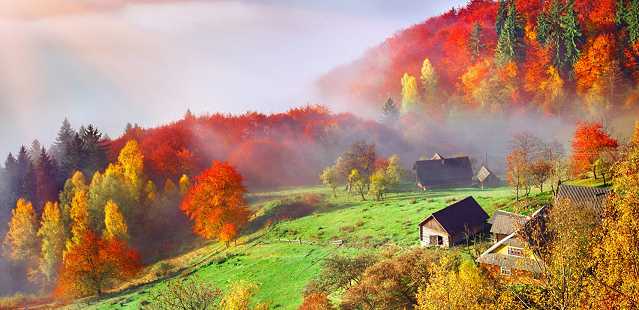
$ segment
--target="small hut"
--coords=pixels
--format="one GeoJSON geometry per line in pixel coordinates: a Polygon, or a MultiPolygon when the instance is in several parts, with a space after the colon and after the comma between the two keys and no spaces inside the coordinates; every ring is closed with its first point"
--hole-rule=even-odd
{"type": "Polygon", "coordinates": [[[498,186],[502,184],[501,180],[489,169],[484,165],[482,165],[482,166],[478,171],[475,176],[475,178],[480,185],[482,189],[485,187],[494,187],[498,186]]]}
{"type": "Polygon", "coordinates": [[[473,197],[468,197],[436,212],[429,216],[419,224],[420,241],[423,246],[437,246],[447,248],[460,243],[466,240],[486,231],[487,225],[486,221],[489,217],[473,197]]]}

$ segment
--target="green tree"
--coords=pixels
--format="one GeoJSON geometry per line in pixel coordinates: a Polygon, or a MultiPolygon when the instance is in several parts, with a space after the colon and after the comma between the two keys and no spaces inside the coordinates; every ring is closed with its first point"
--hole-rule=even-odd
{"type": "Polygon", "coordinates": [[[324,169],[320,175],[320,179],[324,185],[325,185],[331,188],[333,192],[334,197],[337,197],[337,194],[336,189],[338,185],[338,175],[337,170],[335,166],[329,166],[324,169]]]}
{"type": "Polygon", "coordinates": [[[7,258],[12,261],[26,263],[32,262],[37,256],[37,223],[35,211],[31,202],[21,198],[17,201],[16,206],[12,211],[12,216],[8,226],[8,231],[4,240],[4,253],[7,258]]]}
{"type": "Polygon", "coordinates": [[[497,13],[495,27],[498,39],[500,37],[502,30],[503,27],[508,14],[508,2],[505,0],[499,0],[498,3],[498,11],[497,13]]]}
{"type": "Polygon", "coordinates": [[[386,193],[388,185],[386,173],[383,169],[378,169],[371,175],[370,180],[370,185],[369,194],[374,195],[375,199],[379,201],[383,199],[385,193],[386,193]]]}
{"type": "Polygon", "coordinates": [[[574,9],[574,0],[569,0],[560,19],[560,23],[562,31],[562,38],[565,51],[564,54],[563,61],[566,65],[568,70],[571,72],[572,68],[579,58],[580,54],[579,46],[581,42],[582,36],[576,13],[574,9]]]}
{"type": "Polygon", "coordinates": [[[496,63],[502,65],[522,58],[523,48],[523,39],[524,33],[521,18],[515,6],[515,1],[509,1],[508,3],[507,14],[499,35],[495,55],[496,63]]]}
{"type": "Polygon", "coordinates": [[[365,180],[357,169],[352,169],[351,172],[348,177],[348,183],[350,184],[350,188],[354,190],[358,193],[360,194],[362,200],[366,200],[365,193],[367,185],[365,180]]]}

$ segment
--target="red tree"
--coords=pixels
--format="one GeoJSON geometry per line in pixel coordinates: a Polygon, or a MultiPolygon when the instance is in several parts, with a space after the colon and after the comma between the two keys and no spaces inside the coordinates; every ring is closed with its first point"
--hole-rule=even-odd
{"type": "Polygon", "coordinates": [[[193,232],[206,239],[216,238],[226,241],[235,236],[231,232],[231,226],[234,233],[246,224],[250,215],[245,203],[244,196],[246,190],[242,183],[242,177],[233,167],[226,163],[215,161],[212,166],[196,178],[194,184],[187,193],[180,207],[193,222],[193,232]]]}
{"type": "Polygon", "coordinates": [[[75,244],[65,253],[57,285],[54,294],[58,297],[77,297],[88,296],[96,294],[100,297],[104,290],[115,283],[135,276],[141,268],[140,257],[136,251],[128,247],[126,243],[118,239],[104,240],[89,230],[83,236],[80,243],[75,244]]]}
{"type": "Polygon", "coordinates": [[[595,122],[593,123],[579,123],[577,126],[572,144],[572,163],[573,173],[579,174],[591,169],[596,180],[597,177],[596,170],[594,164],[604,150],[609,149],[616,149],[618,146],[618,142],[608,134],[600,123],[595,122]]]}

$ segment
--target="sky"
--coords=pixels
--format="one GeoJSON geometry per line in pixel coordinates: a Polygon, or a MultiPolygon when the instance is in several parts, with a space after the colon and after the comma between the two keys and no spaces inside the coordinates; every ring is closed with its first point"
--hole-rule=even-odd
{"type": "Polygon", "coordinates": [[[0,0],[0,157],[37,138],[45,145],[50,145],[63,119],[67,117],[75,128],[91,122],[112,137],[117,137],[129,122],[149,127],[180,119],[188,108],[196,114],[209,113],[278,112],[309,103],[322,103],[312,87],[316,79],[336,66],[351,61],[396,32],[466,2],[462,0],[441,1],[333,0],[314,1],[290,0],[192,1],[184,0],[0,0]]]}

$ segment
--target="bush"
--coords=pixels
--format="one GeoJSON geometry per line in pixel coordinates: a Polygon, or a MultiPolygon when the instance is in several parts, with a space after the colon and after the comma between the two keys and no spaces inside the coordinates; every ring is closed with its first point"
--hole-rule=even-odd
{"type": "Polygon", "coordinates": [[[204,282],[197,278],[191,278],[189,279],[178,279],[170,281],[166,286],[156,290],[153,294],[153,301],[148,305],[152,309],[172,310],[175,309],[181,310],[202,309],[217,309],[219,301],[222,297],[222,291],[204,282]]]}

